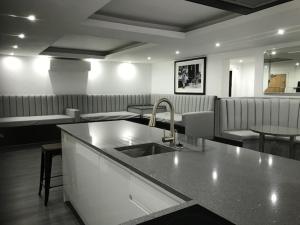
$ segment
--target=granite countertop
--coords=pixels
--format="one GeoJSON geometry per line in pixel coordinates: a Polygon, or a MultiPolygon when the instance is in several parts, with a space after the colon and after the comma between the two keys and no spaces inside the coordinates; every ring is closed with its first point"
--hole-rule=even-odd
{"type": "Polygon", "coordinates": [[[239,225],[267,225],[271,224],[286,225],[300,224],[300,162],[293,160],[220,143],[206,140],[202,146],[202,139],[194,139],[178,134],[178,139],[184,146],[183,150],[138,158],[132,158],[114,149],[118,147],[154,142],[162,144],[160,139],[163,135],[163,130],[156,128],[152,128],[139,124],[126,121],[114,121],[110,122],[82,123],[58,126],[64,131],[84,142],[102,153],[187,201],[181,205],[131,221],[125,224],[135,224],[196,203],[206,208],[232,222],[239,225]]]}

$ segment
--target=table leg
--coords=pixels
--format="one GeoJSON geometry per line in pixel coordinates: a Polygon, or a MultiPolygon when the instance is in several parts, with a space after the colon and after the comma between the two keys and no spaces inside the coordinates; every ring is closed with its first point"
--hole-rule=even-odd
{"type": "Polygon", "coordinates": [[[289,157],[294,159],[295,157],[295,151],[294,147],[295,143],[294,145],[295,141],[295,136],[291,136],[290,139],[290,144],[289,153],[289,157]]]}
{"type": "Polygon", "coordinates": [[[260,152],[264,152],[264,148],[265,136],[263,133],[260,133],[259,144],[259,150],[260,152]]]}

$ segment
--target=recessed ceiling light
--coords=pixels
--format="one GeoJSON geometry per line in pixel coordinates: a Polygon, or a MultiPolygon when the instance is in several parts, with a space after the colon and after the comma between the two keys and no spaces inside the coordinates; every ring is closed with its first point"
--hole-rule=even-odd
{"type": "Polygon", "coordinates": [[[283,29],[278,29],[277,34],[280,35],[284,35],[285,34],[285,30],[283,29]]]}
{"type": "Polygon", "coordinates": [[[297,61],[296,66],[300,66],[300,63],[298,62],[297,61]]]}
{"type": "Polygon", "coordinates": [[[12,48],[17,49],[18,49],[18,45],[13,45],[12,48]]]}
{"type": "Polygon", "coordinates": [[[25,38],[25,34],[22,33],[17,36],[21,39],[24,39],[25,38]]]}
{"type": "Polygon", "coordinates": [[[27,18],[28,20],[33,22],[36,21],[36,16],[34,15],[29,15],[27,18]]]}
{"type": "Polygon", "coordinates": [[[151,60],[151,57],[147,57],[147,60],[151,60]]]}
{"type": "Polygon", "coordinates": [[[175,52],[176,55],[180,54],[180,52],[181,51],[177,50],[175,52]]]}
{"type": "Polygon", "coordinates": [[[13,56],[14,54],[12,51],[9,55],[13,56]]]}
{"type": "Polygon", "coordinates": [[[278,53],[276,51],[272,51],[271,53],[272,55],[276,55],[278,53]]]}
{"type": "Polygon", "coordinates": [[[216,47],[220,47],[221,45],[218,41],[215,45],[216,47]]]}
{"type": "Polygon", "coordinates": [[[240,63],[244,63],[243,62],[242,58],[241,60],[239,60],[240,63]]]}

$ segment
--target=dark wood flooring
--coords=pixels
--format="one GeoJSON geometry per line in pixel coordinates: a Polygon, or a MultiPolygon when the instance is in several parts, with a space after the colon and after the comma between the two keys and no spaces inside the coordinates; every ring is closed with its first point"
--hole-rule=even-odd
{"type": "MultiPolygon", "coordinates": [[[[80,224],[69,207],[64,204],[62,187],[50,190],[50,196],[47,208],[43,204],[43,199],[38,196],[39,173],[40,169],[40,151],[39,146],[32,146],[28,147],[19,147],[0,151],[0,224],[3,225],[78,225],[80,224]]],[[[61,159],[59,156],[54,158],[53,163],[53,175],[61,174],[61,159]]],[[[60,177],[53,180],[53,184],[62,182],[60,177]]]]}

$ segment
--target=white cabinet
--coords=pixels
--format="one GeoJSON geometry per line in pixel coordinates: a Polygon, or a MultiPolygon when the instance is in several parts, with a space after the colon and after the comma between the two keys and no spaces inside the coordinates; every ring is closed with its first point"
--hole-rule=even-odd
{"type": "Polygon", "coordinates": [[[119,165],[110,159],[105,156],[101,155],[100,158],[100,183],[102,192],[101,199],[103,203],[101,209],[100,209],[102,216],[100,224],[110,225],[119,224],[132,219],[142,216],[147,214],[135,205],[131,203],[129,188],[130,173],[129,173],[119,165]]]}
{"type": "MultiPolygon", "coordinates": [[[[62,150],[63,166],[63,170],[64,196],[64,200],[67,201],[72,200],[73,201],[77,198],[75,196],[76,190],[76,186],[75,188],[76,180],[75,182],[76,177],[75,170],[74,171],[75,165],[74,166],[75,160],[75,156],[74,152],[76,149],[76,139],[72,138],[71,136],[67,135],[63,132],[62,133],[62,146],[63,152],[62,150]]],[[[75,201],[71,203],[75,206],[75,201]]]]}
{"type": "Polygon", "coordinates": [[[135,218],[179,204],[184,201],[175,196],[137,174],[106,156],[96,151],[75,138],[63,132],[62,135],[63,159],[63,167],[65,200],[70,201],[86,225],[114,225],[126,222],[135,218]]]}
{"type": "Polygon", "coordinates": [[[142,208],[149,213],[151,213],[159,211],[179,204],[184,202],[183,200],[172,194],[166,191],[158,186],[134,173],[130,178],[130,193],[132,201],[134,202],[142,208]]]}
{"type": "Polygon", "coordinates": [[[65,201],[70,201],[85,223],[86,225],[93,224],[97,224],[99,217],[98,209],[100,204],[100,199],[99,170],[99,155],[85,145],[80,142],[76,139],[72,137],[65,133],[62,134],[63,171],[64,193],[65,197],[65,201]]]}
{"type": "Polygon", "coordinates": [[[99,169],[99,155],[91,150],[90,150],[83,144],[76,142],[75,163],[76,179],[77,195],[77,199],[78,199],[76,208],[78,209],[82,218],[86,225],[94,224],[98,224],[99,219],[101,219],[101,214],[99,214],[99,208],[101,204],[101,191],[99,179],[100,172],[99,169]]]}

